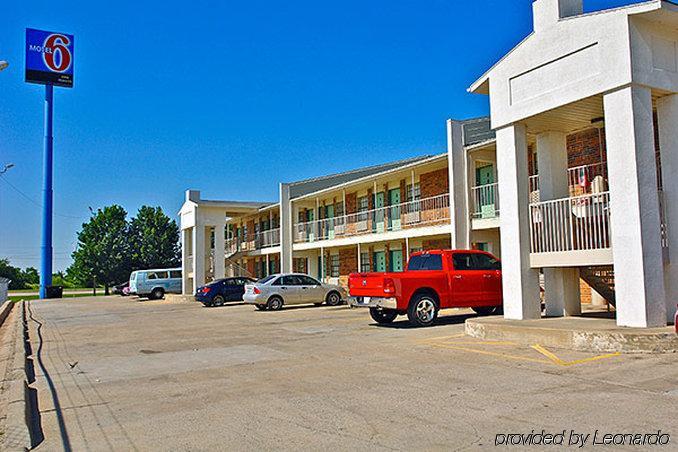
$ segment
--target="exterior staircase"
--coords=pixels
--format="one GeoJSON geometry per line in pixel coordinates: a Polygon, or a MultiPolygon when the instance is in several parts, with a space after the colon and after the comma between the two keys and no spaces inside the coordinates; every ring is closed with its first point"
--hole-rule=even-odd
{"type": "Polygon", "coordinates": [[[612,266],[603,266],[601,267],[586,267],[580,269],[580,277],[599,294],[612,305],[616,306],[614,270],[612,266]]]}
{"type": "Polygon", "coordinates": [[[252,273],[248,271],[248,269],[240,265],[235,261],[228,258],[226,260],[226,268],[232,269],[232,273],[234,276],[245,277],[256,277],[252,273]]]}

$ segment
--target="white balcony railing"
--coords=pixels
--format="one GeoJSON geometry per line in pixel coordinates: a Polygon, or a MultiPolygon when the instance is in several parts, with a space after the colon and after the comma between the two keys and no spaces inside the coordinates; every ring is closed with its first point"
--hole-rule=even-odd
{"type": "Polygon", "coordinates": [[[276,246],[280,244],[280,228],[259,232],[255,237],[257,249],[271,247],[276,246]]]}
{"type": "Polygon", "coordinates": [[[280,228],[263,231],[246,237],[236,237],[226,240],[225,247],[227,257],[228,256],[239,252],[248,251],[253,251],[280,245],[280,228]]]}
{"type": "Polygon", "coordinates": [[[488,219],[498,217],[500,209],[499,202],[498,184],[494,183],[471,188],[471,216],[475,219],[488,219]]]}
{"type": "Polygon", "coordinates": [[[549,253],[588,250],[607,249],[611,248],[610,231],[610,223],[609,192],[601,193],[541,202],[531,203],[529,208],[531,236],[531,253],[549,253]]]}
{"type": "MultiPolygon", "coordinates": [[[[570,168],[567,170],[568,184],[570,197],[575,197],[587,194],[600,193],[608,190],[607,183],[608,178],[606,162],[594,163],[596,164],[584,165],[570,168]]],[[[540,199],[540,179],[539,175],[533,175],[529,177],[529,203],[538,202],[540,199]]]]}
{"type": "Polygon", "coordinates": [[[570,192],[570,196],[577,196],[581,195],[607,191],[607,166],[606,162],[599,163],[574,167],[568,169],[568,183],[570,192]]]}
{"type": "Polygon", "coordinates": [[[380,233],[449,222],[450,217],[448,193],[437,196],[359,212],[336,217],[294,224],[294,239],[296,243],[309,242],[376,233],[380,233]]]}
{"type": "MultiPolygon", "coordinates": [[[[548,253],[587,250],[609,249],[612,247],[610,229],[610,192],[603,192],[556,200],[531,203],[529,207],[531,235],[531,253],[548,253]]],[[[664,248],[668,248],[668,228],[665,202],[662,190],[658,190],[660,213],[661,243],[664,248]]]]}

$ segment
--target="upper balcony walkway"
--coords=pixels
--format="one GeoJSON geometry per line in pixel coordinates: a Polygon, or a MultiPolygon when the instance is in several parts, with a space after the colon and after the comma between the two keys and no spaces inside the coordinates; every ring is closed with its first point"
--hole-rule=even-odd
{"type": "Polygon", "coordinates": [[[226,256],[228,257],[241,252],[253,252],[276,247],[280,245],[280,228],[276,228],[258,232],[245,237],[233,237],[225,241],[226,256]]]}
{"type": "MultiPolygon", "coordinates": [[[[612,265],[612,246],[610,230],[610,194],[607,188],[607,162],[568,168],[569,198],[541,201],[539,175],[530,176],[529,187],[530,243],[531,265],[536,268],[542,267],[590,265],[612,265]]],[[[470,188],[470,214],[473,229],[481,229],[485,227],[499,227],[500,204],[499,199],[498,184],[494,183],[470,188]]],[[[668,249],[668,230],[663,193],[660,189],[658,195],[660,206],[662,247],[668,249]]]]}
{"type": "Polygon", "coordinates": [[[450,205],[449,194],[445,193],[438,196],[381,207],[335,217],[296,223],[293,230],[295,244],[321,242],[352,237],[385,234],[389,232],[404,231],[430,226],[449,225],[450,221],[450,205]]]}

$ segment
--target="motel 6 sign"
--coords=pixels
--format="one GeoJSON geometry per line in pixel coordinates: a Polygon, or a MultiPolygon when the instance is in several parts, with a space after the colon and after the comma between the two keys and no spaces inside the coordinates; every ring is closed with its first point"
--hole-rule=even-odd
{"type": "Polygon", "coordinates": [[[74,39],[73,35],[45,31],[33,29],[26,29],[26,59],[25,82],[66,87],[73,87],[74,45],[74,39]]]}

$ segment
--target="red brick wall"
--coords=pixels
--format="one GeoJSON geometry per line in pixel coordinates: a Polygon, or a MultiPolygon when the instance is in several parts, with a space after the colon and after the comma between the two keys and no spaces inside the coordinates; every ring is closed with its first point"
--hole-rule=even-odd
{"type": "Polygon", "coordinates": [[[592,298],[591,288],[585,281],[580,279],[580,297],[581,303],[587,304],[591,304],[592,298]]]}
{"type": "Polygon", "coordinates": [[[250,219],[247,223],[247,232],[248,234],[247,241],[251,241],[254,240],[255,236],[255,221],[250,219]]]}
{"type": "Polygon", "coordinates": [[[421,174],[420,179],[421,198],[424,199],[447,193],[449,189],[449,176],[447,167],[427,173],[421,174]]]}
{"type": "Polygon", "coordinates": [[[247,262],[247,270],[250,275],[250,276],[254,276],[256,274],[255,269],[255,263],[254,259],[249,259],[247,262]]]}
{"type": "Polygon", "coordinates": [[[605,137],[605,129],[592,128],[573,134],[567,136],[568,164],[569,168],[598,163],[606,160],[605,137]]]}
{"type": "Polygon", "coordinates": [[[428,250],[445,249],[451,249],[451,238],[441,238],[439,239],[422,240],[422,247],[424,251],[428,250]]]}
{"type": "Polygon", "coordinates": [[[358,259],[357,252],[357,248],[348,248],[339,250],[340,268],[340,276],[346,276],[357,271],[358,259]]]}
{"type": "Polygon", "coordinates": [[[346,196],[346,214],[350,214],[358,212],[357,211],[357,193],[353,192],[354,193],[347,193],[346,196]]]}
{"type": "Polygon", "coordinates": [[[534,148],[531,144],[528,147],[528,174],[531,175],[535,175],[537,170],[537,164],[534,153],[534,148]]]}
{"type": "MultiPolygon", "coordinates": [[[[604,129],[591,128],[567,136],[568,168],[599,163],[606,160],[605,133],[604,129]]],[[[534,146],[528,146],[528,170],[530,175],[536,174],[537,170],[537,163],[534,153],[534,146]]]]}

